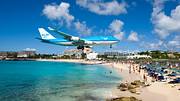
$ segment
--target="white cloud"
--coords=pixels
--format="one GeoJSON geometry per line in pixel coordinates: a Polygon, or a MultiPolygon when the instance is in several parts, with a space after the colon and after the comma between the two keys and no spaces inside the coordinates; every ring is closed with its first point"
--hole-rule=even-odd
{"type": "Polygon", "coordinates": [[[176,35],[173,40],[172,40],[168,42],[168,46],[172,48],[180,49],[180,35],[176,35]]]}
{"type": "Polygon", "coordinates": [[[125,2],[119,3],[115,0],[107,2],[103,2],[102,0],[76,0],[76,3],[82,7],[86,8],[90,11],[97,14],[102,15],[118,15],[123,13],[127,13],[126,6],[127,8],[127,4],[125,2]]]}
{"type": "Polygon", "coordinates": [[[47,16],[47,18],[51,19],[49,20],[54,20],[60,22],[62,24],[64,24],[64,21],[68,27],[71,25],[71,28],[75,28],[76,31],[78,31],[78,33],[86,35],[84,34],[88,35],[91,34],[92,30],[93,29],[88,28],[85,21],[84,21],[81,23],[80,21],[76,21],[75,17],[69,13],[69,9],[70,5],[69,3],[62,2],[58,5],[54,4],[50,4],[46,5],[45,6],[43,10],[43,14],[47,16]]]}
{"type": "Polygon", "coordinates": [[[151,20],[152,18],[152,24],[153,22],[155,29],[154,27],[154,32],[157,33],[160,37],[160,38],[164,39],[172,33],[180,32],[180,5],[179,5],[173,10],[171,12],[170,16],[167,16],[163,11],[164,2],[169,0],[155,0],[153,4],[153,9],[152,16],[151,20]]]}
{"type": "Polygon", "coordinates": [[[92,30],[93,29],[88,28],[86,24],[87,23],[83,21],[82,23],[78,21],[74,23],[75,28],[80,34],[84,34],[85,35],[86,34],[87,35],[91,34],[92,30]]]}
{"type": "Polygon", "coordinates": [[[138,34],[137,32],[131,31],[131,32],[128,38],[129,41],[139,41],[138,34]]]}
{"type": "Polygon", "coordinates": [[[142,41],[140,44],[140,46],[148,50],[151,50],[149,49],[154,50],[162,50],[160,49],[164,48],[164,44],[166,44],[161,40],[155,40],[154,42],[150,42],[142,41]]]}
{"type": "Polygon", "coordinates": [[[67,25],[70,25],[73,20],[74,20],[74,16],[69,13],[69,9],[70,5],[69,3],[62,2],[58,5],[54,4],[50,4],[46,5],[45,6],[43,10],[43,14],[47,16],[47,18],[48,18],[52,20],[57,20],[61,22],[64,22],[65,21],[67,25]]]}
{"type": "Polygon", "coordinates": [[[34,48],[25,48],[24,51],[36,51],[36,49],[34,48]]]}
{"type": "Polygon", "coordinates": [[[163,41],[159,40],[158,42],[154,43],[148,43],[144,44],[145,47],[149,49],[153,49],[158,50],[162,47],[163,43],[163,41]]]}
{"type": "Polygon", "coordinates": [[[122,40],[124,35],[124,32],[121,31],[124,24],[121,20],[113,20],[109,26],[109,31],[115,35],[113,36],[120,40],[122,40]]]}
{"type": "Polygon", "coordinates": [[[149,46],[150,49],[158,49],[163,45],[163,41],[159,41],[158,43],[150,43],[149,46]]]}
{"type": "Polygon", "coordinates": [[[111,24],[110,23],[109,28],[112,32],[117,33],[121,32],[122,28],[124,24],[121,20],[113,20],[111,24]]]}
{"type": "Polygon", "coordinates": [[[120,32],[116,34],[114,34],[114,37],[120,40],[122,40],[124,35],[124,32],[120,32]]]}

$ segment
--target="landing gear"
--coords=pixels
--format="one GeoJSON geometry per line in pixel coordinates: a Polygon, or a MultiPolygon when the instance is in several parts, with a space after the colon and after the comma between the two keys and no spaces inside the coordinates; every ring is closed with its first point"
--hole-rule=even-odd
{"type": "Polygon", "coordinates": [[[92,48],[89,46],[77,46],[78,51],[80,49],[84,50],[86,48],[92,48]]]}
{"type": "Polygon", "coordinates": [[[112,45],[110,45],[110,48],[112,48],[112,45]]]}
{"type": "Polygon", "coordinates": [[[92,51],[91,47],[92,48],[91,46],[77,46],[78,51],[83,53],[81,53],[81,56],[83,59],[87,57],[87,54],[91,53],[92,51]]]}
{"type": "Polygon", "coordinates": [[[80,50],[80,49],[84,50],[84,46],[78,46],[77,49],[80,50]]]}
{"type": "Polygon", "coordinates": [[[91,48],[91,46],[85,46],[85,48],[91,48]]]}

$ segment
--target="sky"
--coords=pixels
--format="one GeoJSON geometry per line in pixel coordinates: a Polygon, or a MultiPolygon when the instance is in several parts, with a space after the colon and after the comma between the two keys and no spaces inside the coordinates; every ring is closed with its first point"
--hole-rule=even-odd
{"type": "MultiPolygon", "coordinates": [[[[70,47],[54,45],[41,42],[34,38],[40,37],[38,30],[39,27],[47,28],[48,26],[54,27],[64,32],[72,35],[81,37],[98,36],[102,36],[111,35],[115,37],[121,41],[112,47],[112,49],[109,48],[109,46],[97,46],[93,47],[94,51],[100,52],[107,51],[126,51],[131,52],[151,50],[177,51],[180,52],[180,0],[1,0],[0,3],[0,51],[18,51],[22,50],[26,48],[35,48],[38,53],[61,53],[65,50],[76,48],[77,47],[70,47]]],[[[48,31],[57,38],[61,37],[55,33],[48,31]]]]}

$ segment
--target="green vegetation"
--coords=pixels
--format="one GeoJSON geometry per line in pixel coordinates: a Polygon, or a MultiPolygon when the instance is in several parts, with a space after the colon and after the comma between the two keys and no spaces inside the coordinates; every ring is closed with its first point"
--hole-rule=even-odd
{"type": "Polygon", "coordinates": [[[153,58],[151,59],[179,59],[180,57],[180,53],[178,52],[171,52],[163,51],[155,50],[157,51],[152,51],[140,52],[137,54],[144,55],[149,55],[153,58]]]}
{"type": "Polygon", "coordinates": [[[29,58],[38,59],[38,58],[47,59],[53,59],[53,56],[55,56],[55,54],[36,54],[32,56],[27,57],[29,58]]]}

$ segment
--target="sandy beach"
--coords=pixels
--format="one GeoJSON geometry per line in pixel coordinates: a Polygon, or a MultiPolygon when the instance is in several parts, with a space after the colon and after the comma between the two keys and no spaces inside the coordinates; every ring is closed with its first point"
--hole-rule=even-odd
{"type": "MultiPolygon", "coordinates": [[[[150,85],[146,87],[141,87],[137,89],[138,94],[131,93],[128,91],[120,91],[120,89],[115,88],[112,90],[112,94],[107,95],[107,97],[117,98],[118,97],[128,97],[132,96],[137,98],[143,101],[180,101],[180,92],[178,89],[180,88],[180,84],[175,85],[169,84],[166,82],[151,82],[152,80],[152,78],[148,76],[147,75],[147,79],[146,83],[150,85]]],[[[146,72],[142,70],[141,71],[137,70],[137,68],[139,66],[139,64],[133,64],[134,67],[137,67],[134,69],[131,68],[131,73],[129,67],[132,66],[133,65],[131,63],[115,63],[111,62],[109,63],[105,63],[101,61],[88,61],[81,59],[73,60],[75,59],[62,59],[58,60],[50,59],[40,59],[36,61],[47,61],[64,62],[82,63],[85,64],[100,64],[105,66],[109,68],[115,68],[122,77],[124,79],[119,83],[123,83],[127,82],[129,83],[135,80],[139,80],[143,81],[144,79],[143,77],[146,72]]]]}
{"type": "MultiPolygon", "coordinates": [[[[151,85],[143,88],[142,87],[138,88],[138,94],[131,93],[127,91],[121,91],[118,89],[117,88],[113,89],[113,97],[128,97],[132,96],[137,98],[143,101],[180,101],[180,91],[178,89],[180,88],[180,84],[175,85],[169,84],[166,82],[151,82],[152,78],[147,76],[147,83],[151,85]]],[[[108,67],[112,68],[116,68],[119,73],[123,78],[124,79],[120,82],[131,82],[135,80],[143,80],[143,74],[147,74],[143,71],[142,70],[139,74],[137,71],[129,73],[129,68],[127,68],[131,65],[127,63],[110,63],[105,65],[109,66],[108,67]]],[[[133,64],[137,66],[139,65],[137,64],[133,64]]]]}

